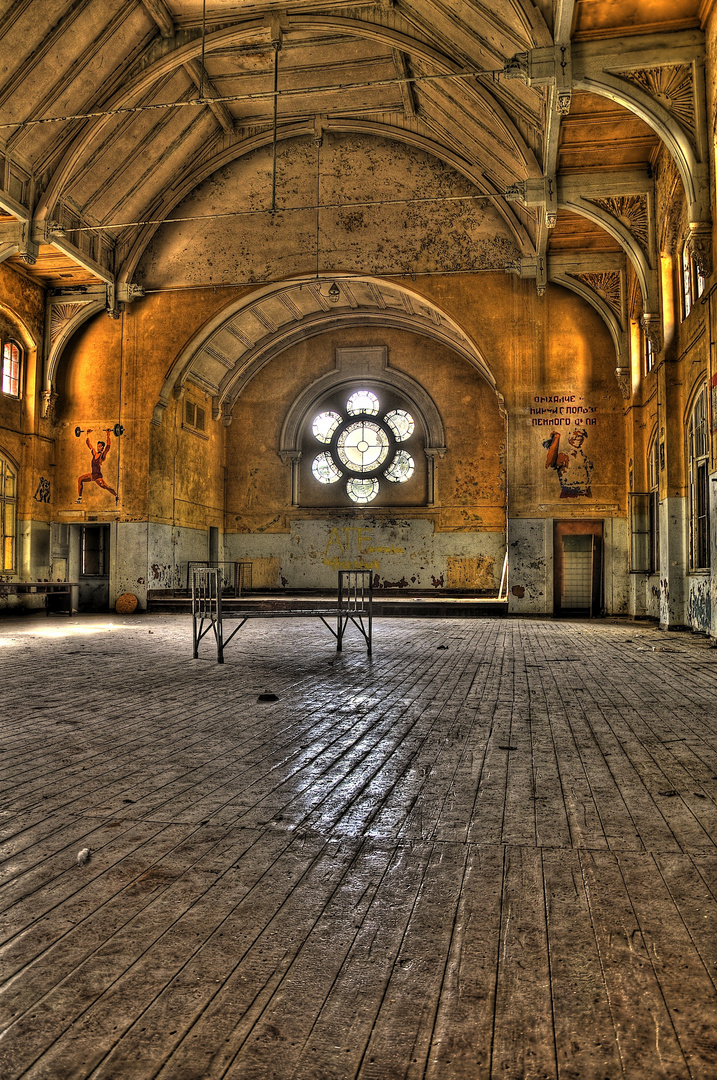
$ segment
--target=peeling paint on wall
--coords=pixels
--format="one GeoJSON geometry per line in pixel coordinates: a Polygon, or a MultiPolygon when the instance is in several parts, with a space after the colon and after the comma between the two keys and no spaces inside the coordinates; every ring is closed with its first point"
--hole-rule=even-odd
{"type": "Polygon", "coordinates": [[[703,633],[709,633],[712,613],[711,586],[710,577],[706,575],[702,577],[691,577],[689,583],[688,614],[688,623],[691,629],[703,633]]]}
{"type": "MultiPolygon", "coordinates": [[[[413,202],[409,200],[474,195],[474,186],[456,171],[421,150],[371,136],[327,132],[321,151],[319,249],[331,252],[332,270],[380,274],[441,272],[470,269],[502,269],[519,255],[513,236],[490,202],[413,202]],[[332,207],[326,204],[373,200],[373,205],[332,207]]],[[[316,270],[316,149],[313,138],[303,137],[282,142],[277,153],[278,213],[210,220],[207,215],[248,209],[264,210],[271,187],[271,149],[264,147],[218,170],[175,209],[175,216],[205,219],[162,225],[146,251],[135,278],[146,287],[271,280],[316,270]]]]}

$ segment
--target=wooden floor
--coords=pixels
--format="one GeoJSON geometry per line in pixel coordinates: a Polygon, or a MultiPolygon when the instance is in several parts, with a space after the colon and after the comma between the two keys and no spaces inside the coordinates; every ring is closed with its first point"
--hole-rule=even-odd
{"type": "Polygon", "coordinates": [[[0,624],[1,811],[0,1077],[117,1080],[349,1080],[599,1079],[717,1078],[717,653],[705,640],[626,624],[495,619],[377,621],[372,662],[353,637],[340,658],[319,621],[251,623],[218,667],[210,657],[191,661],[191,621],[185,617],[7,619],[0,624]],[[77,853],[88,846],[91,858],[77,866],[77,853]]]}

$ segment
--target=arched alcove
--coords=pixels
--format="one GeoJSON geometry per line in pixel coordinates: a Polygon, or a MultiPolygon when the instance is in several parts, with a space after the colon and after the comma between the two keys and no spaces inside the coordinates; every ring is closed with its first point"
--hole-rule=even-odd
{"type": "Polygon", "coordinates": [[[478,371],[502,401],[493,373],[477,344],[453,319],[418,291],[398,282],[357,275],[325,275],[317,278],[295,279],[264,287],[234,302],[211,319],[182,349],[167,374],[153,417],[154,423],[161,423],[162,413],[173,396],[178,397],[189,378],[213,397],[215,418],[221,414],[226,424],[231,422],[233,404],[251,379],[268,363],[291,345],[325,332],[327,328],[378,326],[402,328],[436,340],[450,347],[478,371]],[[338,297],[329,294],[333,286],[338,292],[338,297]]]}

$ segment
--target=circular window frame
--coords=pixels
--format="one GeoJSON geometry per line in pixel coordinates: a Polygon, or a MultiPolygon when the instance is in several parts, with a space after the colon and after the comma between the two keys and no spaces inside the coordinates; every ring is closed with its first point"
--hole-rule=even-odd
{"type": "Polygon", "coordinates": [[[347,475],[359,479],[371,479],[376,478],[386,470],[389,457],[392,461],[397,449],[397,441],[388,427],[376,414],[361,413],[353,415],[349,415],[345,421],[337,427],[332,437],[329,447],[334,463],[347,475]],[[355,424],[363,422],[372,424],[380,429],[387,438],[388,442],[388,451],[374,469],[366,470],[353,469],[345,463],[338,453],[338,443],[342,433],[355,424]]]}
{"type": "MultiPolygon", "coordinates": [[[[407,492],[405,484],[388,483],[379,496],[379,502],[371,506],[372,512],[391,514],[406,509],[435,506],[435,464],[447,451],[443,421],[432,397],[415,379],[388,365],[385,354],[380,368],[376,365],[359,375],[348,369],[349,365],[340,359],[341,350],[337,350],[337,366],[304,388],[289,407],[282,426],[278,453],[283,463],[291,467],[291,506],[319,513],[362,513],[367,507],[352,502],[340,483],[321,486],[311,472],[311,464],[319,446],[311,430],[312,420],[317,413],[325,410],[343,412],[340,399],[344,402],[351,393],[366,387],[378,396],[383,408],[378,415],[381,422],[386,409],[400,408],[409,412],[415,423],[411,438],[417,436],[419,442],[410,452],[414,460],[414,473],[410,479],[411,493],[407,492]],[[382,400],[385,393],[397,400],[394,406],[382,400]],[[318,486],[324,490],[325,498],[315,497],[318,486]],[[415,488],[418,477],[421,494],[415,488]],[[332,500],[331,492],[342,496],[332,500]]],[[[329,449],[330,443],[321,443],[322,449],[329,449]]],[[[398,444],[405,449],[406,439],[398,444]]],[[[376,423],[376,416],[370,416],[370,420],[376,423]]]]}

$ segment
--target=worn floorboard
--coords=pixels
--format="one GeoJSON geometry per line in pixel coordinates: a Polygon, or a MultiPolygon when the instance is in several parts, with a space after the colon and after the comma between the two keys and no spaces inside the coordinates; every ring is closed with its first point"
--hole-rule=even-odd
{"type": "Polygon", "coordinates": [[[173,616],[5,619],[0,625],[0,1077],[4,1080],[710,1080],[717,1080],[717,652],[703,639],[618,622],[485,619],[377,621],[372,661],[352,637],[340,656],[317,621],[251,623],[217,666],[209,648],[193,662],[189,619],[173,616]]]}

